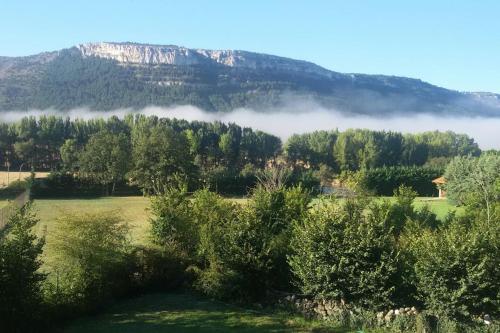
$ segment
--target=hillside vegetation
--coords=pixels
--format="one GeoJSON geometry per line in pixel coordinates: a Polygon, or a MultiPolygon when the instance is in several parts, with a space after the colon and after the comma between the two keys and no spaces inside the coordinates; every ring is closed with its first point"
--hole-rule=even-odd
{"type": "Polygon", "coordinates": [[[94,45],[88,44],[59,51],[18,58],[0,57],[0,110],[18,110],[54,108],[60,110],[87,107],[98,110],[109,110],[121,108],[138,108],[149,106],[193,105],[211,111],[229,111],[243,107],[259,110],[281,105],[293,96],[300,101],[312,101],[324,107],[342,111],[347,114],[383,115],[425,113],[444,115],[499,116],[498,95],[477,93],[467,94],[434,86],[421,80],[392,76],[336,73],[307,62],[273,56],[242,51],[227,51],[187,49],[175,46],[161,46],[120,43],[103,43],[94,45]],[[186,61],[151,61],[150,54],[176,59],[184,57],[186,61]],[[214,62],[214,57],[235,53],[233,58],[214,62]],[[137,53],[143,54],[142,59],[137,59],[137,53]],[[168,57],[169,52],[176,56],[168,57]]]}

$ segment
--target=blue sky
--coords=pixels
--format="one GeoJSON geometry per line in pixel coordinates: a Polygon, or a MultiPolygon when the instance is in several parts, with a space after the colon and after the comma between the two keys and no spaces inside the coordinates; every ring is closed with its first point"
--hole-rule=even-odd
{"type": "Polygon", "coordinates": [[[301,1],[287,0],[178,1],[100,0],[73,1],[33,0],[0,0],[0,55],[15,56],[32,54],[48,50],[56,50],[89,41],[130,41],[163,44],[175,44],[190,47],[221,49],[240,49],[273,54],[311,61],[332,70],[343,72],[373,73],[414,77],[448,88],[467,91],[490,91],[500,93],[500,1],[496,0],[437,0],[391,1],[387,0],[301,1]]]}

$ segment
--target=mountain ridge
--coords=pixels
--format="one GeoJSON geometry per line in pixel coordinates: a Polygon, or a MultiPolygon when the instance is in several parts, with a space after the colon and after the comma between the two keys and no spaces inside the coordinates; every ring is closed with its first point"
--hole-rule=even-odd
{"type": "Polygon", "coordinates": [[[350,114],[389,115],[399,113],[424,113],[456,115],[500,116],[500,94],[485,92],[461,92],[436,86],[419,79],[390,75],[336,72],[307,61],[241,50],[215,50],[191,48],[173,45],[160,45],[123,42],[98,42],[80,44],[72,48],[21,57],[0,57],[0,110],[39,108],[54,108],[63,110],[83,106],[104,110],[123,107],[139,108],[149,105],[167,106],[182,104],[191,104],[211,111],[227,111],[241,107],[263,108],[280,104],[286,95],[302,96],[316,100],[322,106],[350,114]]]}

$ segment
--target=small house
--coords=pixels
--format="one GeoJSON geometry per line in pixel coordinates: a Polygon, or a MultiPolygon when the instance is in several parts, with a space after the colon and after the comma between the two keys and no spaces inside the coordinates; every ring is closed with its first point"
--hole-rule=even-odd
{"type": "Polygon", "coordinates": [[[444,188],[444,184],[446,184],[446,179],[443,177],[439,177],[431,181],[435,184],[436,184],[438,190],[438,194],[439,198],[446,198],[446,192],[444,188]]]}

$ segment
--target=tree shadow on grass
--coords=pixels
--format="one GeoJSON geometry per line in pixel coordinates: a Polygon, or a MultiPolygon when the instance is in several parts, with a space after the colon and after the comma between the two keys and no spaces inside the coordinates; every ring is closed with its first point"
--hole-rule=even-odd
{"type": "Polygon", "coordinates": [[[297,322],[294,318],[274,314],[264,314],[249,310],[239,308],[218,302],[210,301],[187,294],[153,294],[127,301],[111,308],[104,314],[96,317],[83,319],[76,322],[67,329],[65,333],[78,333],[82,332],[109,333],[202,333],[215,332],[220,333],[229,332],[248,333],[271,332],[275,333],[302,332],[308,332],[325,333],[329,332],[344,333],[349,331],[343,329],[322,327],[313,327],[302,322],[297,322]]]}

